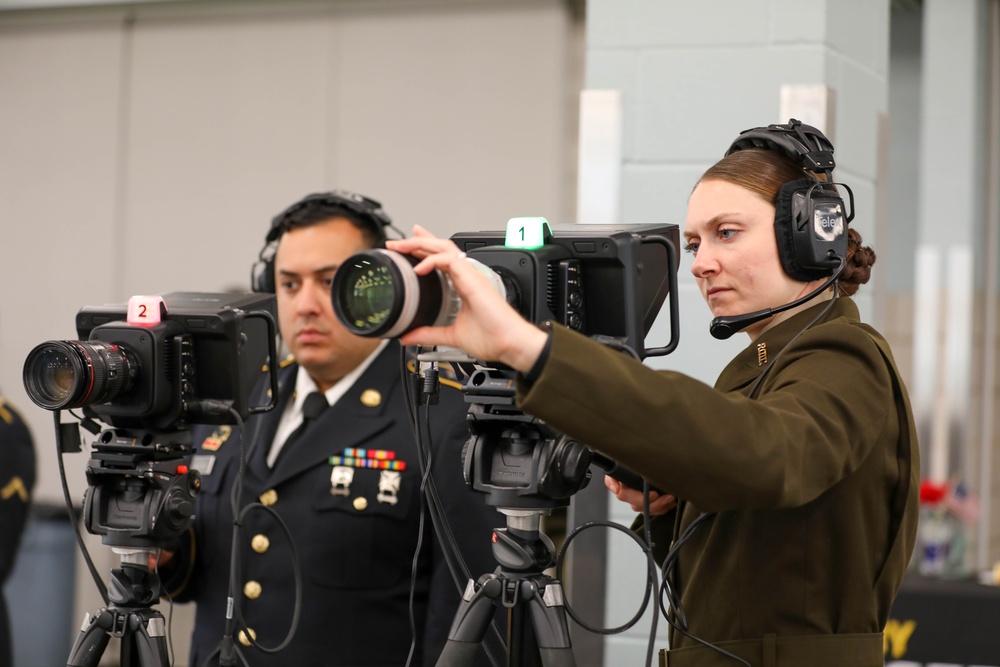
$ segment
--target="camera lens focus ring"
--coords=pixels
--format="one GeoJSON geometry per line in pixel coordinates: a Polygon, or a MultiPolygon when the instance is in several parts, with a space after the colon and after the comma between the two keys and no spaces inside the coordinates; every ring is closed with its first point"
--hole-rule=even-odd
{"type": "Polygon", "coordinates": [[[444,323],[450,313],[444,312],[453,306],[452,291],[446,278],[438,271],[419,277],[413,269],[417,259],[393,251],[376,249],[355,254],[339,267],[333,281],[332,297],[335,313],[345,328],[356,335],[370,337],[395,338],[416,327],[444,323]]]}
{"type": "Polygon", "coordinates": [[[24,385],[29,398],[40,407],[51,410],[70,409],[92,404],[108,402],[129,388],[135,372],[124,350],[117,345],[100,342],[66,341],[48,341],[37,346],[31,351],[26,359],[23,372],[24,385]]]}

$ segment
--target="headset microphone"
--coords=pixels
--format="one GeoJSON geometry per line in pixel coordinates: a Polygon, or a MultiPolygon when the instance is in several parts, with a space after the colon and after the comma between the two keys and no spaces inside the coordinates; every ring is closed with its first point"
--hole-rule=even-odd
{"type": "Polygon", "coordinates": [[[720,340],[726,340],[734,334],[755,323],[769,317],[794,308],[814,298],[828,288],[839,278],[846,265],[846,260],[842,257],[838,257],[840,265],[828,279],[816,289],[804,296],[791,302],[774,308],[770,308],[741,315],[715,317],[710,324],[710,332],[713,337],[720,340]]]}

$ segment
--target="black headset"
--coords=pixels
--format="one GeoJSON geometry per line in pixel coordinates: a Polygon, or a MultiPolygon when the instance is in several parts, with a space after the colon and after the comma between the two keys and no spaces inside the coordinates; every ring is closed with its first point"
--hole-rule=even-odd
{"type": "Polygon", "coordinates": [[[285,232],[294,227],[295,220],[311,214],[322,214],[323,219],[342,216],[364,226],[372,231],[376,240],[375,247],[384,247],[387,236],[386,229],[392,226],[392,221],[378,201],[357,193],[346,190],[334,190],[329,192],[309,194],[274,217],[265,239],[265,244],[251,270],[251,285],[254,292],[275,293],[274,259],[279,239],[285,232]]]}
{"type": "Polygon", "coordinates": [[[817,174],[826,174],[829,180],[821,181],[807,177],[784,184],[779,190],[776,206],[775,229],[780,259],[785,272],[797,281],[808,282],[829,276],[840,267],[846,257],[848,238],[848,224],[854,217],[853,191],[844,184],[832,182],[831,173],[835,167],[832,144],[820,130],[791,118],[787,124],[776,124],[744,130],[727,150],[726,155],[743,149],[760,148],[782,152],[803,165],[804,169],[817,174]],[[846,208],[837,186],[843,187],[849,194],[850,210],[846,208]]]}
{"type": "Polygon", "coordinates": [[[744,130],[727,150],[726,155],[743,149],[760,148],[782,152],[803,165],[804,171],[826,175],[828,180],[822,181],[806,176],[782,185],[778,193],[774,223],[779,257],[784,271],[795,280],[806,282],[827,278],[822,285],[805,296],[780,306],[738,315],[715,317],[710,324],[710,334],[717,339],[724,339],[758,321],[795,307],[813,298],[834,283],[846,265],[848,241],[848,224],[854,217],[854,194],[846,184],[832,182],[831,173],[835,167],[832,144],[821,131],[792,118],[787,124],[776,124],[744,130]],[[838,191],[838,185],[848,191],[850,206],[848,211],[838,191]]]}

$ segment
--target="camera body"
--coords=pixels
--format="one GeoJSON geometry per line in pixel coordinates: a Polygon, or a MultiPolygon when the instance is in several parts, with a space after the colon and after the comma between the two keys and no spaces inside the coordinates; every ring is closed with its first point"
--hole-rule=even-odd
{"type": "MultiPolygon", "coordinates": [[[[276,360],[276,301],[274,295],[175,292],[158,297],[133,297],[127,305],[86,306],[76,316],[77,341],[48,341],[35,347],[26,358],[23,374],[25,389],[34,403],[49,410],[82,408],[85,414],[110,426],[99,433],[86,469],[88,488],[84,496],[83,519],[88,530],[110,546],[146,549],[158,548],[187,529],[193,521],[195,496],[200,486],[200,474],[181,461],[193,450],[189,425],[229,423],[273,408],[277,374],[269,371],[272,389],[267,405],[253,405],[250,398],[267,362],[272,369],[276,360]]],[[[74,423],[71,437],[62,436],[63,451],[79,451],[79,434],[74,423]]]]}
{"type": "Polygon", "coordinates": [[[151,323],[131,321],[128,305],[85,306],[76,314],[76,328],[80,341],[50,341],[37,346],[25,361],[24,380],[27,392],[35,403],[47,409],[83,407],[87,413],[107,424],[119,428],[169,431],[186,427],[190,423],[215,424],[235,422],[229,408],[245,417],[272,407],[251,405],[251,394],[266,362],[276,357],[275,296],[262,294],[226,294],[175,292],[157,298],[161,312],[151,323]]]}
{"type": "MultiPolygon", "coordinates": [[[[542,218],[513,218],[505,231],[457,233],[451,239],[524,318],[537,324],[552,320],[589,336],[616,340],[643,357],[667,354],[677,345],[676,286],[678,231],[677,225],[581,225],[551,226],[542,218]],[[645,338],[668,294],[671,299],[671,341],[669,347],[645,348],[645,338]],[[535,233],[525,234],[530,226],[535,233]]],[[[448,278],[438,270],[418,277],[413,269],[417,259],[393,251],[377,249],[357,253],[340,264],[332,286],[333,307],[340,322],[350,331],[359,336],[395,338],[419,326],[442,326],[452,322],[462,306],[448,278]]]]}
{"type": "MultiPolygon", "coordinates": [[[[663,355],[674,348],[645,348],[644,340],[667,296],[675,294],[676,268],[676,249],[679,245],[679,229],[675,224],[607,225],[554,225],[540,247],[522,248],[509,246],[510,232],[489,231],[458,233],[450,239],[470,257],[477,260],[516,285],[519,298],[515,306],[523,317],[537,324],[552,320],[586,335],[618,339],[642,357],[663,355]]],[[[672,313],[671,324],[678,319],[672,313]]]]}

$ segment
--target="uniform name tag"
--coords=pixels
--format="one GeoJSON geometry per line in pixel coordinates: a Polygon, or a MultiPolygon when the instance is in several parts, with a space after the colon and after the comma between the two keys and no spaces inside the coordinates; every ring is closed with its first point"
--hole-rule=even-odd
{"type": "Polygon", "coordinates": [[[196,454],[191,458],[190,468],[196,470],[202,475],[210,475],[214,467],[216,459],[216,455],[196,454]]]}

